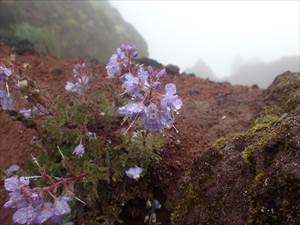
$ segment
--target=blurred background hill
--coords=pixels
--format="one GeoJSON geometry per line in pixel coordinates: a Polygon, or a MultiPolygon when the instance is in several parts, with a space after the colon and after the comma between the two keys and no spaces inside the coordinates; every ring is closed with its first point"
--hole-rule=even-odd
{"type": "Polygon", "coordinates": [[[257,85],[262,88],[266,88],[272,83],[276,76],[276,75],[287,71],[296,72],[300,72],[300,57],[295,55],[296,56],[290,56],[282,57],[278,59],[271,61],[266,62],[258,58],[246,59],[238,55],[233,61],[230,75],[219,78],[215,74],[211,67],[201,59],[198,60],[193,67],[185,69],[185,73],[194,74],[198,77],[211,80],[220,82],[225,81],[229,82],[233,84],[252,85],[257,85]]]}
{"type": "Polygon", "coordinates": [[[235,84],[252,85],[256,84],[265,89],[272,82],[276,75],[289,70],[293,72],[300,72],[299,45],[299,22],[295,19],[299,17],[299,11],[295,10],[296,2],[283,3],[279,2],[242,2],[244,3],[226,1],[222,2],[216,1],[209,2],[205,1],[153,1],[63,0],[0,0],[0,37],[14,43],[26,40],[34,44],[35,49],[40,52],[63,57],[81,58],[88,60],[96,60],[101,63],[106,63],[111,55],[120,44],[128,43],[136,46],[140,53],[141,63],[159,66],[171,64],[176,65],[180,71],[195,75],[198,77],[215,81],[227,81],[235,84]],[[278,13],[285,11],[285,15],[279,18],[278,13]],[[218,18],[208,12],[218,12],[218,18]],[[268,9],[268,18],[264,15],[268,9]],[[256,17],[251,16],[255,10],[256,17]]]}
{"type": "Polygon", "coordinates": [[[86,59],[96,59],[102,62],[106,62],[116,47],[123,43],[130,43],[136,45],[140,52],[141,56],[148,56],[148,48],[146,43],[143,38],[133,26],[124,20],[118,10],[111,6],[110,2],[104,0],[98,1],[77,1],[69,0],[59,1],[55,0],[47,1],[0,0],[0,36],[13,42],[17,42],[25,39],[33,43],[38,51],[52,54],[53,55],[67,57],[80,57],[86,59]]]}
{"type": "Polygon", "coordinates": [[[204,79],[208,79],[207,78],[211,80],[217,81],[218,79],[214,73],[209,65],[202,59],[198,59],[194,65],[192,67],[188,68],[185,70],[187,73],[194,74],[199,77],[204,79]]]}
{"type": "Polygon", "coordinates": [[[257,84],[263,88],[267,88],[272,82],[276,76],[275,74],[279,74],[289,70],[293,72],[300,72],[300,60],[299,56],[288,56],[286,57],[282,57],[276,60],[267,62],[257,59],[244,60],[243,58],[237,58],[234,62],[232,68],[232,72],[231,76],[222,79],[228,81],[233,84],[237,84],[250,85],[257,84]]]}

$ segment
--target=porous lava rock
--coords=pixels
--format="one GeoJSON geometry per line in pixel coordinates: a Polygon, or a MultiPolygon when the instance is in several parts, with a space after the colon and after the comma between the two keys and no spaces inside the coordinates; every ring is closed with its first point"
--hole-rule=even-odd
{"type": "Polygon", "coordinates": [[[199,157],[195,159],[190,171],[183,176],[182,182],[174,196],[170,196],[169,203],[172,210],[171,216],[172,224],[180,225],[211,224],[221,225],[225,224],[236,225],[247,224],[256,225],[260,224],[269,225],[293,225],[300,224],[300,113],[300,103],[299,99],[300,89],[300,73],[287,72],[278,76],[268,89],[264,91],[263,98],[264,106],[250,127],[246,131],[231,134],[218,140],[199,157]]]}

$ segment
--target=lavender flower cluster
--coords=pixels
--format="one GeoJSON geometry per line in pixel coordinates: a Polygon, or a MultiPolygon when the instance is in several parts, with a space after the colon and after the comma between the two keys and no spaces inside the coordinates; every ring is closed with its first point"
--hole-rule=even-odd
{"type": "Polygon", "coordinates": [[[183,103],[177,94],[176,85],[173,83],[169,83],[165,85],[165,93],[162,95],[158,92],[161,87],[161,79],[167,75],[165,69],[160,70],[156,70],[149,66],[145,68],[141,65],[134,64],[134,59],[138,54],[135,48],[129,45],[123,45],[119,48],[118,48],[116,53],[112,55],[106,67],[108,76],[110,78],[119,78],[123,84],[122,85],[124,92],[131,97],[132,101],[118,109],[119,113],[130,119],[134,122],[139,118],[141,118],[143,122],[145,130],[152,131],[160,131],[166,128],[170,128],[174,127],[175,117],[174,115],[181,109],[183,103]]]}
{"type": "Polygon", "coordinates": [[[15,100],[11,97],[8,89],[7,80],[12,74],[12,70],[6,67],[2,66],[0,66],[0,105],[2,109],[2,110],[7,111],[16,109],[15,108],[15,100]]]}
{"type": "MultiPolygon", "coordinates": [[[[59,197],[55,197],[53,202],[49,200],[46,200],[46,195],[52,191],[46,188],[30,188],[30,177],[27,177],[14,175],[5,179],[4,186],[6,190],[9,194],[9,200],[4,204],[3,208],[12,208],[16,209],[15,213],[14,213],[12,218],[14,223],[21,224],[41,224],[50,221],[54,223],[61,223],[63,220],[65,215],[71,212],[71,209],[69,205],[70,197],[66,195],[63,195],[59,197]]],[[[12,173],[19,169],[14,165],[8,169],[8,173],[12,173]]]]}
{"type": "Polygon", "coordinates": [[[89,78],[88,74],[86,72],[86,68],[87,68],[85,63],[81,63],[83,64],[76,64],[73,69],[72,74],[74,81],[67,81],[67,83],[65,86],[65,90],[68,92],[72,92],[76,93],[80,96],[84,95],[86,91],[87,85],[88,84],[90,79],[89,78]]]}

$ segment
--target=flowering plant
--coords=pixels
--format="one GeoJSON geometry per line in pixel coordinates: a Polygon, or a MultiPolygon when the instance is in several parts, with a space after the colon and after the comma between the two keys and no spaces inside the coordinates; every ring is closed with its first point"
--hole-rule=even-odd
{"type": "Polygon", "coordinates": [[[119,224],[129,216],[125,209],[132,208],[142,214],[148,224],[158,224],[156,212],[163,207],[156,194],[158,187],[153,177],[156,165],[160,158],[160,150],[164,142],[163,137],[159,131],[175,127],[175,115],[182,106],[182,102],[178,96],[175,84],[171,83],[165,84],[164,93],[161,93],[162,79],[166,74],[165,70],[156,70],[150,66],[146,68],[133,62],[138,53],[134,48],[128,45],[122,45],[112,57],[106,67],[108,77],[122,83],[123,94],[119,95],[115,89],[115,85],[107,86],[111,94],[110,98],[103,96],[103,90],[92,90],[90,85],[98,76],[91,72],[89,64],[83,63],[75,65],[72,71],[72,79],[65,84],[67,98],[60,98],[52,99],[45,95],[33,93],[30,86],[19,89],[33,103],[31,108],[19,110],[25,120],[32,119],[32,113],[39,113],[45,115],[46,119],[41,136],[33,141],[33,145],[47,153],[34,157],[21,172],[15,165],[7,170],[4,182],[9,198],[3,207],[16,209],[13,216],[13,222],[20,224],[40,224],[50,222],[70,225],[70,220],[80,224],[104,225],[119,224]],[[125,132],[120,129],[124,115],[123,124],[130,121],[125,132]],[[142,123],[142,129],[133,129],[134,125],[142,123]],[[129,101],[123,97],[129,96],[129,101]]]}
{"type": "Polygon", "coordinates": [[[111,58],[106,68],[109,78],[119,78],[123,84],[124,94],[127,94],[133,100],[118,109],[118,112],[127,118],[132,120],[132,122],[128,129],[130,129],[137,119],[142,118],[144,129],[148,131],[159,131],[168,128],[173,128],[177,130],[174,125],[175,118],[174,114],[178,112],[182,106],[182,102],[176,93],[176,86],[172,83],[165,84],[165,94],[163,95],[158,92],[161,86],[161,79],[167,75],[165,69],[158,71],[149,66],[145,68],[141,65],[136,65],[133,60],[137,55],[137,51],[132,47],[128,45],[122,45],[111,58]]]}
{"type": "Polygon", "coordinates": [[[13,72],[12,69],[5,66],[1,66],[0,64],[0,105],[2,109],[2,110],[7,111],[14,110],[15,106],[15,101],[12,97],[9,90],[8,81],[7,83],[8,78],[12,75],[13,72]]]}

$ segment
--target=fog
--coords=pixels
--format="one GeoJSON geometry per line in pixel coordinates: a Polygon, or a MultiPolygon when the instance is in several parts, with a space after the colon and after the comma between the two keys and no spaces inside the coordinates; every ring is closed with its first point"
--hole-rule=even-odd
{"type": "Polygon", "coordinates": [[[300,1],[145,1],[123,1],[111,1],[112,5],[118,9],[124,18],[134,26],[141,34],[147,42],[149,49],[150,57],[155,59],[165,64],[171,63],[178,65],[183,71],[187,68],[192,68],[200,59],[205,65],[209,66],[215,75],[220,78],[232,74],[232,66],[236,58],[239,57],[246,61],[255,58],[259,61],[271,62],[287,56],[299,56],[300,27],[299,22],[300,1]]]}

